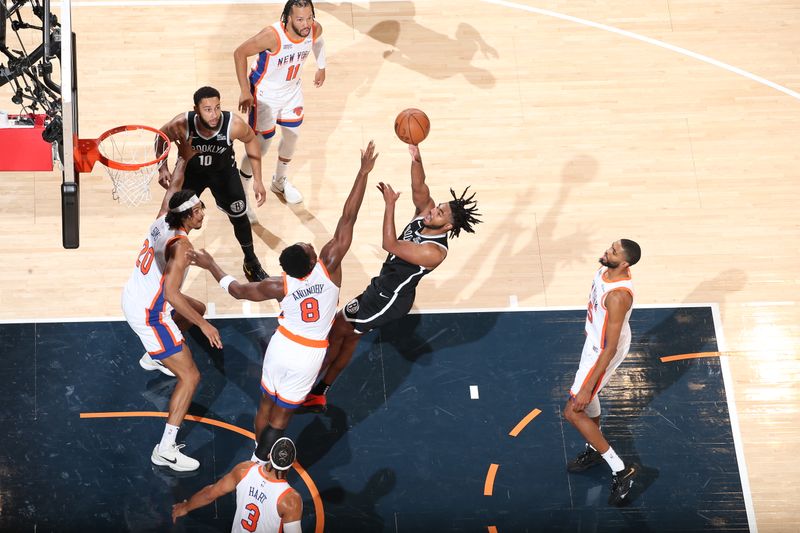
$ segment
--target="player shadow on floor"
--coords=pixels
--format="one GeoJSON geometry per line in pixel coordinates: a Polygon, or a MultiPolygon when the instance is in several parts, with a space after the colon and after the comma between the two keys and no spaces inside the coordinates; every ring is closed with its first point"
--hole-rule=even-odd
{"type": "MultiPolygon", "coordinates": [[[[390,47],[382,54],[385,59],[433,79],[448,79],[460,73],[470,84],[483,89],[492,89],[496,83],[495,77],[489,70],[478,67],[472,64],[474,58],[479,52],[486,59],[499,59],[499,52],[485,41],[477,29],[466,23],[459,24],[453,37],[438,32],[414,21],[415,7],[413,2],[392,2],[392,19],[380,21],[365,32],[373,39],[390,47]],[[448,61],[442,62],[439,54],[432,54],[430,50],[447,50],[448,61]]],[[[349,4],[350,10],[331,4],[320,4],[319,9],[324,10],[356,29],[357,23],[362,17],[374,18],[382,10],[380,6],[370,5],[363,8],[355,4],[349,4]]]]}
{"type": "Polygon", "coordinates": [[[497,313],[485,313],[477,320],[469,321],[469,328],[452,319],[444,321],[444,326],[437,325],[437,314],[411,314],[363,336],[357,347],[350,365],[346,368],[328,394],[329,405],[337,405],[347,409],[350,429],[380,409],[385,409],[392,395],[398,391],[416,366],[430,366],[437,350],[454,348],[462,344],[473,343],[487,335],[494,327],[497,321],[497,313]],[[426,321],[424,333],[420,327],[424,317],[426,321]]]}
{"type": "MultiPolygon", "coordinates": [[[[377,502],[392,491],[396,482],[396,473],[391,468],[382,468],[375,471],[360,491],[351,493],[341,485],[328,468],[315,468],[314,473],[314,481],[320,492],[326,515],[325,531],[353,531],[356,523],[359,531],[383,531],[384,519],[375,509],[377,502]]],[[[301,423],[306,424],[295,439],[298,451],[298,462],[307,470],[323,460],[326,464],[343,465],[352,463],[353,457],[347,438],[349,426],[347,413],[336,406],[330,406],[326,412],[315,417],[309,422],[301,422],[294,418],[288,432],[301,423]]],[[[313,518],[313,508],[309,506],[304,511],[304,522],[313,518]]]]}

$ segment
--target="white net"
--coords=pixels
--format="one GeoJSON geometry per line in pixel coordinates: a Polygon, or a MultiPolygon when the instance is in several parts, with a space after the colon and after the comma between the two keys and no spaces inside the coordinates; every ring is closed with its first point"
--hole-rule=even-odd
{"type": "MultiPolygon", "coordinates": [[[[123,164],[141,164],[155,160],[155,142],[156,136],[153,131],[138,128],[118,132],[102,140],[98,146],[99,152],[108,159],[123,164]]],[[[146,202],[151,198],[150,183],[158,174],[159,167],[167,159],[151,164],[145,164],[133,170],[122,170],[105,166],[106,171],[113,184],[112,195],[114,199],[123,205],[134,207],[146,202]]]]}

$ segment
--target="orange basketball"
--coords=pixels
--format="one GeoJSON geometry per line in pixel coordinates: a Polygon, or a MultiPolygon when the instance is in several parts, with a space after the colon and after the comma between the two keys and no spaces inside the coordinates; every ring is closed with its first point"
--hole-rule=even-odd
{"type": "Polygon", "coordinates": [[[400,112],[395,121],[395,132],[399,139],[408,144],[416,145],[423,141],[427,136],[430,130],[430,121],[424,112],[415,108],[409,108],[400,112]]]}

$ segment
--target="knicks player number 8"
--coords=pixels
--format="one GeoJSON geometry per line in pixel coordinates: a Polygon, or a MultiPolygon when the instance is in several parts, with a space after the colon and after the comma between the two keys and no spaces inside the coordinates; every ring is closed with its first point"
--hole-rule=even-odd
{"type": "Polygon", "coordinates": [[[210,155],[198,155],[199,163],[202,166],[211,166],[212,162],[212,156],[210,155]]]}
{"type": "Polygon", "coordinates": [[[148,273],[154,259],[154,249],[149,244],[149,240],[145,239],[142,249],[139,254],[136,262],[136,266],[140,269],[141,273],[145,275],[148,273]]]}
{"type": "Polygon", "coordinates": [[[242,519],[241,522],[242,527],[247,531],[252,532],[256,530],[259,517],[260,517],[260,510],[258,506],[254,503],[250,503],[244,507],[249,513],[247,517],[242,519]]]}
{"type": "Polygon", "coordinates": [[[305,299],[300,303],[300,307],[302,315],[302,320],[307,323],[311,322],[315,322],[319,320],[320,316],[319,311],[319,305],[317,299],[310,297],[305,299]]]}

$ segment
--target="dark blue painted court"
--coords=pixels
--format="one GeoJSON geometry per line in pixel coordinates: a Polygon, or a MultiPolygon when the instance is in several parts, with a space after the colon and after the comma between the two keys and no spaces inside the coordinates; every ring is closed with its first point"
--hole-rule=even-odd
{"type": "MultiPolygon", "coordinates": [[[[631,322],[635,340],[629,356],[602,394],[603,430],[621,457],[643,467],[629,505],[621,509],[607,507],[610,472],[604,465],[581,475],[567,475],[565,462],[580,451],[584,442],[560,415],[583,347],[583,311],[540,311],[416,314],[363,338],[352,363],[330,391],[327,413],[296,415],[287,432],[297,442],[299,463],[309,474],[324,509],[324,518],[316,515],[311,488],[293,471],[289,480],[304,498],[304,532],[323,526],[328,532],[496,532],[746,531],[748,523],[720,362],[716,357],[661,362],[661,356],[718,351],[711,308],[635,309],[631,322]],[[514,437],[508,434],[534,408],[542,411],[514,437]],[[497,465],[493,483],[486,482],[491,464],[497,465]],[[478,398],[472,400],[469,387],[477,386],[478,398]]],[[[164,418],[124,414],[166,412],[173,380],[157,372],[147,373],[138,366],[142,346],[124,321],[0,324],[3,430],[0,434],[0,531],[230,531],[235,496],[231,495],[171,525],[170,506],[226,473],[234,464],[251,456],[252,442],[239,433],[203,422],[185,421],[178,438],[201,463],[199,472],[181,475],[153,466],[148,458],[163,429],[164,418]],[[81,418],[81,413],[98,413],[99,418],[81,418]]],[[[259,392],[261,357],[276,324],[275,318],[215,319],[225,350],[211,350],[198,333],[188,340],[203,377],[189,414],[251,431],[259,392]]]]}

